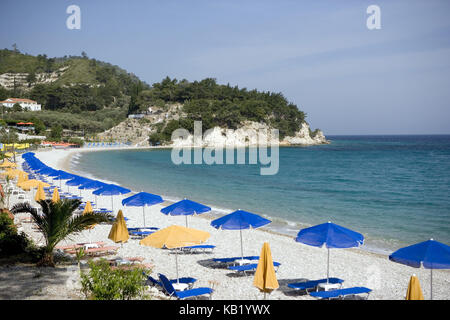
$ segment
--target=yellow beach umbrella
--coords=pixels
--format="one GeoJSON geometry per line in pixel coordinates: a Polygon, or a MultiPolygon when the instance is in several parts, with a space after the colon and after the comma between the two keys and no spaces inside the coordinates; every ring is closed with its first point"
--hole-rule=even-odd
{"type": "Polygon", "coordinates": [[[17,167],[17,164],[14,163],[6,159],[5,159],[3,163],[1,164],[0,165],[1,168],[10,168],[15,167],[13,168],[17,167]]]}
{"type": "MultiPolygon", "coordinates": [[[[17,155],[17,153],[8,152],[6,153],[5,154],[6,159],[7,158],[11,158],[15,156],[13,155],[17,155]]],[[[14,166],[17,166],[15,163],[14,166]]]]}
{"type": "Polygon", "coordinates": [[[45,200],[46,199],[44,190],[42,184],[39,184],[38,187],[35,197],[35,201],[45,200]]]}
{"type": "Polygon", "coordinates": [[[18,178],[17,184],[24,182],[28,180],[28,174],[25,172],[21,173],[19,173],[18,178]]]}
{"type": "Polygon", "coordinates": [[[153,246],[151,247],[161,248],[165,247],[170,249],[183,247],[193,245],[199,244],[207,240],[211,235],[207,232],[177,225],[173,225],[166,228],[156,231],[140,241],[140,245],[153,246]]]}
{"type": "Polygon", "coordinates": [[[83,211],[83,215],[84,214],[88,212],[93,212],[92,206],[90,201],[87,201],[87,202],[83,211]]]}
{"type": "MultiPolygon", "coordinates": [[[[177,225],[173,225],[157,231],[156,231],[140,241],[140,245],[150,246],[157,248],[163,248],[165,247],[169,249],[177,248],[199,244],[205,241],[210,237],[210,233],[203,231],[195,229],[177,225]]],[[[176,276],[178,281],[178,254],[176,250],[176,276]]]]}
{"type": "Polygon", "coordinates": [[[4,172],[1,174],[9,177],[12,178],[13,178],[17,176],[22,173],[26,173],[24,171],[17,169],[13,169],[9,168],[4,172]]]}
{"type": "Polygon", "coordinates": [[[57,187],[55,187],[53,191],[52,197],[52,201],[55,203],[59,201],[60,201],[60,199],[59,192],[57,187]]]}
{"type": "Polygon", "coordinates": [[[421,289],[419,279],[414,275],[412,276],[411,276],[406,295],[406,300],[424,300],[424,297],[421,289]]]}
{"type": "Polygon", "coordinates": [[[28,180],[21,183],[19,184],[18,182],[17,186],[25,190],[30,190],[30,188],[36,188],[40,186],[38,185],[42,185],[42,187],[47,187],[51,186],[47,183],[34,179],[30,179],[32,180],[28,180]]]}
{"type": "MultiPolygon", "coordinates": [[[[84,215],[85,214],[93,212],[92,207],[90,202],[89,200],[86,204],[85,209],[84,209],[82,214],[84,215]]],[[[85,229],[91,230],[92,229],[98,224],[94,224],[89,226],[85,229]]],[[[89,232],[90,235],[90,230],[89,232]]],[[[90,243],[90,240],[89,241],[90,243]]]]}
{"type": "Polygon", "coordinates": [[[276,276],[272,258],[270,247],[268,242],[265,242],[263,245],[254,278],[253,285],[259,289],[260,291],[264,292],[264,299],[266,294],[278,288],[279,286],[276,276]]]}
{"type": "Polygon", "coordinates": [[[121,242],[121,243],[125,242],[129,239],[129,235],[125,220],[123,215],[122,210],[119,210],[116,220],[113,224],[108,237],[110,239],[117,243],[117,242],[121,242]]]}

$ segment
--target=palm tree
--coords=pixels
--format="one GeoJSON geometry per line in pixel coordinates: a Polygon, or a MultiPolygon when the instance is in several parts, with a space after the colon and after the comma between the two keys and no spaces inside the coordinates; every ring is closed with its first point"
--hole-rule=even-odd
{"type": "Polygon", "coordinates": [[[42,232],[46,242],[44,249],[44,254],[42,258],[38,263],[39,266],[55,266],[53,258],[53,250],[58,243],[70,235],[76,234],[95,224],[109,221],[113,216],[105,213],[96,213],[92,212],[77,216],[73,216],[74,211],[79,207],[81,201],[77,199],[62,199],[58,202],[54,202],[50,199],[37,201],[42,208],[42,214],[39,214],[36,208],[31,207],[29,203],[19,203],[10,208],[13,214],[25,212],[30,213],[39,230],[42,232]]]}

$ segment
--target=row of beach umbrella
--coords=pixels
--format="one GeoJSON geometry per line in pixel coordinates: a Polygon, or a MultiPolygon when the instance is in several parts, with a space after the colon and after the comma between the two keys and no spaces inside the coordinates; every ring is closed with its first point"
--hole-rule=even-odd
{"type": "MultiPolygon", "coordinates": [[[[188,228],[187,216],[209,212],[212,208],[188,199],[185,199],[161,209],[162,213],[168,215],[186,215],[186,228],[182,229],[178,226],[172,226],[156,232],[141,240],[141,244],[159,247],[175,248],[184,246],[188,243],[201,243],[210,236],[198,229],[199,233],[195,233],[199,238],[192,237],[187,230],[196,230],[188,228]],[[189,239],[183,242],[179,239],[189,239]]],[[[295,241],[311,246],[327,248],[327,280],[329,277],[330,249],[360,247],[363,243],[365,238],[362,234],[330,222],[300,230],[295,241]]],[[[450,269],[450,246],[431,239],[420,243],[400,249],[389,255],[389,260],[416,268],[424,267],[431,270],[430,282],[432,299],[432,269],[450,269]]],[[[31,152],[22,156],[32,170],[53,177],[57,180],[68,180],[66,184],[76,186],[80,189],[95,189],[92,194],[99,195],[114,195],[130,193],[130,190],[117,185],[110,184],[70,174],[60,170],[55,170],[42,163],[31,152]]],[[[240,231],[241,257],[244,258],[243,247],[242,230],[261,227],[272,222],[256,214],[239,209],[236,211],[212,221],[211,226],[217,229],[240,231]]],[[[143,208],[143,217],[145,226],[145,207],[165,202],[160,196],[144,192],[140,192],[121,201],[123,206],[135,206],[143,208]]],[[[117,220],[124,218],[122,214],[117,220]]]]}

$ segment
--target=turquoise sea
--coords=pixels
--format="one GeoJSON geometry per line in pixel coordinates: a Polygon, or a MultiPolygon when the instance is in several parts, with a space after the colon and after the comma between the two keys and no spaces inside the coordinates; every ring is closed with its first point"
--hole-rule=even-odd
{"type": "Polygon", "coordinates": [[[284,147],[279,149],[279,170],[276,175],[260,176],[260,164],[223,165],[176,165],[171,162],[171,149],[101,151],[77,154],[72,160],[72,169],[81,174],[117,183],[135,191],[145,191],[161,195],[168,200],[178,200],[185,197],[211,206],[218,215],[242,209],[269,217],[274,222],[269,225],[274,230],[294,236],[303,227],[330,221],[362,233],[365,237],[365,249],[384,253],[388,253],[400,247],[433,238],[450,245],[450,135],[403,136],[328,136],[332,144],[307,147],[284,147]]]}

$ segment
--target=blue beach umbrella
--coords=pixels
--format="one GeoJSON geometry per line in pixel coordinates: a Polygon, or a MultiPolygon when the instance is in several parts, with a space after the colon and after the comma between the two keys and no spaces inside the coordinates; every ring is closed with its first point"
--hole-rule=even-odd
{"type": "Polygon", "coordinates": [[[271,221],[260,216],[259,215],[242,210],[240,209],[236,211],[226,215],[211,222],[211,226],[217,229],[230,230],[240,230],[241,250],[241,256],[243,260],[243,248],[242,233],[242,229],[248,229],[252,228],[255,229],[271,223],[271,221]]]}
{"type": "MultiPolygon", "coordinates": [[[[97,180],[93,180],[86,182],[78,186],[78,188],[80,191],[81,193],[81,190],[96,190],[106,185],[108,185],[107,184],[97,180]]],[[[97,208],[97,195],[95,195],[95,205],[97,208]]]]}
{"type": "Polygon", "coordinates": [[[66,181],[66,183],[64,184],[71,186],[79,186],[91,181],[93,181],[93,180],[80,176],[75,176],[70,180],[66,181]]]}
{"type": "Polygon", "coordinates": [[[131,190],[114,184],[107,184],[92,192],[95,195],[103,195],[107,196],[110,195],[111,199],[112,211],[114,211],[113,206],[113,196],[116,195],[126,194],[130,192],[131,192],[131,190]]]}
{"type": "Polygon", "coordinates": [[[163,214],[175,216],[176,215],[186,215],[186,227],[188,227],[187,218],[188,215],[201,214],[212,210],[210,207],[204,205],[185,198],[185,199],[170,205],[160,210],[163,214]]]}
{"type": "Polygon", "coordinates": [[[329,278],[329,260],[330,248],[345,248],[358,247],[362,245],[365,237],[359,233],[335,224],[330,222],[322,224],[300,230],[295,240],[296,241],[312,246],[321,247],[325,245],[328,250],[327,255],[327,282],[329,278]]]}
{"type": "Polygon", "coordinates": [[[51,173],[47,175],[53,178],[53,180],[60,180],[60,188],[62,188],[61,181],[62,180],[68,180],[74,178],[74,175],[69,173],[62,170],[56,170],[52,173],[51,173]]]}
{"type": "Polygon", "coordinates": [[[430,283],[431,287],[430,289],[431,301],[432,299],[432,269],[450,269],[450,246],[431,239],[430,240],[419,243],[399,249],[389,256],[389,260],[395,262],[407,265],[415,268],[419,268],[422,266],[427,269],[430,269],[430,283]]]}
{"type": "MultiPolygon", "coordinates": [[[[66,181],[66,183],[65,184],[69,186],[79,186],[88,182],[93,181],[93,180],[80,176],[77,175],[73,177],[73,179],[66,181]]],[[[81,189],[79,189],[80,195],[81,197],[81,189]]]]}
{"type": "Polygon", "coordinates": [[[164,202],[164,201],[161,196],[145,192],[141,192],[129,197],[122,200],[122,205],[125,206],[138,206],[136,207],[142,206],[143,210],[143,216],[144,226],[146,226],[145,219],[145,206],[149,206],[164,202]]]}
{"type": "Polygon", "coordinates": [[[55,175],[57,174],[57,170],[54,169],[50,167],[46,166],[37,170],[36,171],[37,173],[47,175],[55,174],[55,175]]]}
{"type": "Polygon", "coordinates": [[[83,189],[89,190],[102,188],[102,187],[107,185],[107,184],[97,180],[90,180],[92,181],[88,181],[80,185],[79,185],[78,189],[85,190],[83,189]]]}
{"type": "Polygon", "coordinates": [[[58,175],[54,178],[57,180],[68,180],[72,179],[76,177],[76,175],[68,173],[68,172],[61,170],[57,170],[57,173],[55,173],[51,176],[55,176],[53,175],[56,174],[58,175]]]}

